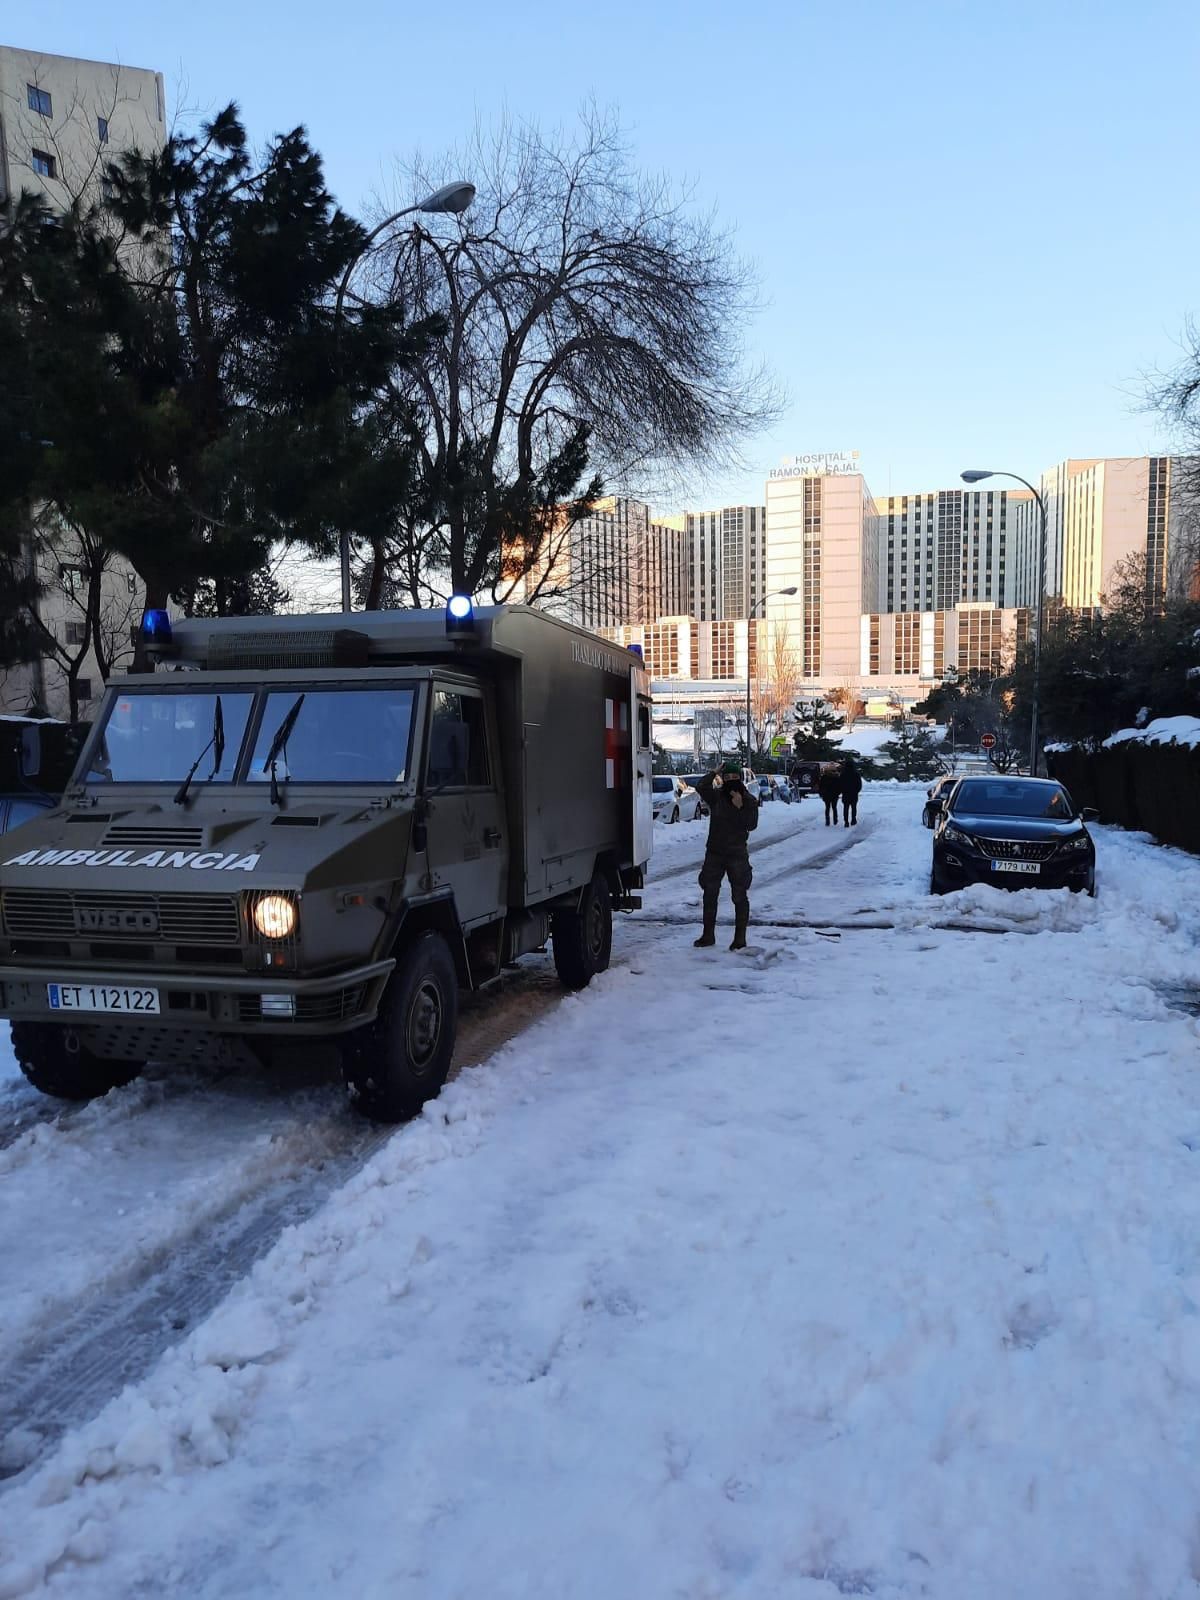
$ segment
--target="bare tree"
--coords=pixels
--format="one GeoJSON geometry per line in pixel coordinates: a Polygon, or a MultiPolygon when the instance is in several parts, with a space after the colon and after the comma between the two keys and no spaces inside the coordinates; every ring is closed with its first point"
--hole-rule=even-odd
{"type": "Polygon", "coordinates": [[[843,716],[843,724],[846,731],[851,731],[859,717],[865,714],[865,704],[853,679],[846,679],[843,683],[830,691],[827,697],[829,702],[843,716]]]}
{"type": "Polygon", "coordinates": [[[29,621],[40,647],[44,668],[57,675],[65,691],[70,719],[78,719],[86,696],[81,693],[81,678],[95,675],[101,684],[133,659],[133,633],[142,611],[143,588],[132,569],[83,526],[66,523],[47,507],[42,509],[34,523],[34,558],[42,587],[42,603],[29,609],[29,621]]]}
{"type": "MultiPolygon", "coordinates": [[[[741,337],[753,303],[753,276],[734,253],[728,236],[664,179],[640,176],[614,121],[591,110],[572,139],[550,139],[531,126],[504,123],[492,136],[478,130],[467,147],[436,167],[417,161],[402,177],[406,195],[416,197],[452,177],[468,176],[479,191],[472,207],[456,220],[412,227],[390,239],[365,265],[362,294],[400,309],[408,320],[444,319],[446,333],[422,369],[397,374],[395,398],[421,413],[424,493],[380,553],[395,584],[421,604],[431,584],[475,594],[501,594],[516,576],[562,572],[552,548],[593,506],[603,484],[663,484],[699,461],[710,471],[740,462],[740,445],[775,416],[779,399],[764,372],[746,366],[741,337]]],[[[372,574],[367,598],[382,586],[372,574]]]]}

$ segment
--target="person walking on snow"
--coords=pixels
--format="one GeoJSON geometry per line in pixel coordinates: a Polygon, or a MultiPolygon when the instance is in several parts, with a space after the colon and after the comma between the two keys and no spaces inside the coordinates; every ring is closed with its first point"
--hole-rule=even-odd
{"type": "Polygon", "coordinates": [[[722,880],[728,875],[735,912],[735,931],[730,950],[745,949],[750,910],[749,896],[752,874],[747,839],[758,823],[758,801],[747,791],[738,762],[727,761],[720,771],[701,778],[695,787],[709,810],[709,827],[704,860],[698,879],[703,895],[703,932],[694,942],[697,949],[714,946],[718,902],[722,880]]]}
{"type": "Polygon", "coordinates": [[[852,755],[848,755],[843,761],[841,773],[840,788],[843,802],[844,826],[857,825],[857,806],[863,783],[862,777],[852,755]]]}
{"type": "Polygon", "coordinates": [[[841,781],[839,768],[835,765],[829,765],[821,769],[818,781],[818,792],[825,805],[825,825],[837,824],[837,805],[841,792],[841,781]]]}

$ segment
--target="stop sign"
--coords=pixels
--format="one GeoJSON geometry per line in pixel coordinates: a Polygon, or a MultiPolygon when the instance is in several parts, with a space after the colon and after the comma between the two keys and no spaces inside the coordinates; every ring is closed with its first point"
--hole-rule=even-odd
{"type": "Polygon", "coordinates": [[[996,746],[997,740],[995,734],[991,733],[984,733],[981,738],[981,747],[986,750],[991,750],[996,746]]]}

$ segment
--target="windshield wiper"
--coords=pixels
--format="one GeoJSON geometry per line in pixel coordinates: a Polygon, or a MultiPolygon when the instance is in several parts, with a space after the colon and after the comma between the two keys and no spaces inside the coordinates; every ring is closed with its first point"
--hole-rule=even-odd
{"type": "Polygon", "coordinates": [[[271,779],[270,798],[272,804],[278,806],[282,803],[277,777],[276,764],[280,753],[285,752],[287,743],[290,737],[305,699],[305,692],[301,692],[281,723],[273,737],[263,764],[265,770],[269,770],[271,779]]]}
{"type": "Polygon", "coordinates": [[[211,782],[222,765],[225,747],[222,703],[218,694],[215,701],[212,735],[193,763],[174,798],[176,805],[184,805],[192,782],[201,763],[210,749],[214,751],[213,765],[207,781],[211,782]]]}

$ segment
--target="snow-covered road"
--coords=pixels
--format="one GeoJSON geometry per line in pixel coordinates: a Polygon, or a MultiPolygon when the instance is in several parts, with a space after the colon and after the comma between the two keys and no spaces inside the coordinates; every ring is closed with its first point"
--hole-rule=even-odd
{"type": "Polygon", "coordinates": [[[858,830],[825,829],[817,806],[766,806],[756,841],[753,948],[743,956],[691,949],[702,828],[664,828],[644,912],[619,926],[614,969],[582,996],[552,1001],[535,962],[527,982],[535,1022],[395,1135],[353,1150],[331,1088],[151,1080],[50,1122],[22,1084],[0,1086],[0,1369],[68,1313],[112,1301],[145,1265],[219,1233],[272,1182],[300,1185],[312,1202],[203,1322],[98,1415],[47,1447],[17,1414],[0,1420],[0,1463],[33,1462],[0,1491],[0,1595],[467,1597],[729,1596],[1168,1597],[1196,1592],[1200,1545],[1200,1032],[1186,999],[1200,977],[1200,861],[1101,829],[1098,899],[978,890],[933,901],[918,789],[868,787],[858,830]],[[322,1194],[304,1187],[319,1159],[338,1181],[322,1194]]]}

